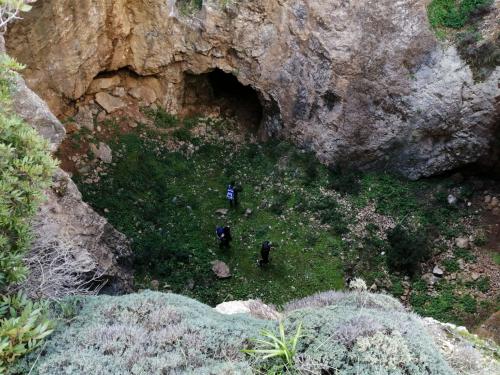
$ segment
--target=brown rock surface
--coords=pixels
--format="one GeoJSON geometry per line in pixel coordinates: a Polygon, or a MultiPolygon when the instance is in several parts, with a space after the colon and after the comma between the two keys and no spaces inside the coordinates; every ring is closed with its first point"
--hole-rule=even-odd
{"type": "MultiPolygon", "coordinates": [[[[46,243],[49,238],[50,242],[62,244],[71,248],[74,255],[89,262],[78,262],[86,265],[86,269],[78,270],[85,273],[100,274],[103,281],[107,281],[103,290],[112,293],[118,293],[130,291],[132,286],[132,273],[130,267],[131,250],[127,238],[99,215],[83,201],[80,193],[68,174],[58,168],[53,178],[54,183],[52,188],[47,191],[47,199],[41,206],[32,223],[34,231],[33,248],[40,247],[38,242],[46,243]]],[[[22,118],[40,132],[51,144],[53,150],[57,149],[65,133],[64,128],[42,100],[25,85],[22,77],[17,77],[14,87],[13,104],[15,110],[22,118]]]]}
{"type": "Polygon", "coordinates": [[[100,92],[96,94],[96,101],[107,113],[111,113],[116,111],[126,106],[126,103],[122,100],[120,98],[116,97],[104,92],[100,92]]]}
{"type": "Polygon", "coordinates": [[[451,45],[438,42],[430,29],[426,14],[427,0],[394,1],[382,0],[368,3],[364,0],[299,0],[232,2],[225,5],[215,0],[205,0],[202,11],[193,16],[179,14],[174,1],[154,0],[45,0],[36,3],[33,10],[12,27],[7,39],[7,46],[10,53],[28,66],[24,74],[29,85],[39,93],[58,114],[68,102],[103,86],[101,74],[129,70],[145,79],[156,79],[157,97],[167,111],[177,113],[182,109],[186,74],[206,73],[216,68],[236,75],[241,84],[250,85],[259,93],[264,110],[262,126],[267,134],[284,136],[316,152],[321,161],[339,166],[348,165],[363,168],[381,168],[393,170],[412,178],[427,176],[481,160],[488,161],[498,107],[495,101],[498,91],[499,67],[484,82],[474,83],[471,71],[451,45]]]}

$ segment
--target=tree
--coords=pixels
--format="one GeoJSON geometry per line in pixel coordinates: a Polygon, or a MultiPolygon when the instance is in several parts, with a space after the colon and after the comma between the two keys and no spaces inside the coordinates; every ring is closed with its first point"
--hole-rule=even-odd
{"type": "Polygon", "coordinates": [[[26,12],[30,11],[33,6],[29,5],[37,1],[35,0],[0,0],[0,34],[3,34],[6,30],[8,23],[17,19],[22,18],[18,15],[22,12],[26,12]]]}

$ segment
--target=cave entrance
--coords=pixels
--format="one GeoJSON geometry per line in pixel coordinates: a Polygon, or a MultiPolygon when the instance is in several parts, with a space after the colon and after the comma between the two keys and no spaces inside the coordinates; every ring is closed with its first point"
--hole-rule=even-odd
{"type": "Polygon", "coordinates": [[[262,106],[259,93],[253,88],[240,83],[234,74],[227,73],[217,68],[209,72],[197,75],[191,74],[185,74],[184,104],[183,106],[186,115],[218,115],[235,118],[239,124],[245,128],[257,132],[260,126],[263,118],[263,106],[262,106]]]}

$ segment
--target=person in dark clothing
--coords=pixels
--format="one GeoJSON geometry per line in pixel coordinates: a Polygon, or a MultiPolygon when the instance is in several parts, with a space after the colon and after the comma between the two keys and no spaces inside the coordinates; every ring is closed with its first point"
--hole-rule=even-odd
{"type": "Polygon", "coordinates": [[[235,191],[234,186],[232,184],[228,185],[227,190],[226,197],[229,203],[230,208],[235,207],[235,191]]]}
{"type": "Polygon", "coordinates": [[[227,241],[229,245],[232,240],[231,231],[229,226],[224,226],[223,231],[224,237],[227,241]]]}
{"type": "Polygon", "coordinates": [[[264,241],[261,247],[261,255],[262,259],[258,261],[259,266],[263,266],[264,265],[269,264],[270,260],[269,259],[270,252],[271,250],[274,246],[268,241],[264,241]]]}
{"type": "Polygon", "coordinates": [[[228,199],[230,207],[237,207],[239,202],[238,201],[238,196],[242,189],[240,185],[236,185],[235,181],[231,181],[231,182],[228,186],[226,196],[227,200],[228,199]]]}
{"type": "Polygon", "coordinates": [[[220,226],[219,225],[216,229],[217,241],[218,239],[219,247],[220,249],[229,247],[229,242],[227,237],[225,236],[225,232],[224,227],[220,226]]]}

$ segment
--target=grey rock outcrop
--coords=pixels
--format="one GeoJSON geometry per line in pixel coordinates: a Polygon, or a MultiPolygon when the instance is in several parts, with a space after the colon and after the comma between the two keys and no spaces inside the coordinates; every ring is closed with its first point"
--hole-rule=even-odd
{"type": "Polygon", "coordinates": [[[106,283],[103,290],[108,293],[115,294],[132,291],[131,251],[129,242],[125,236],[117,230],[83,201],[81,195],[76,186],[67,174],[59,169],[53,177],[53,186],[47,193],[47,200],[41,207],[33,222],[33,227],[36,234],[34,247],[39,236],[49,237],[74,249],[82,256],[92,260],[91,268],[85,272],[99,274],[106,283]]]}
{"type": "MultiPolygon", "coordinates": [[[[269,135],[282,136],[315,151],[320,161],[337,166],[350,166],[364,169],[377,168],[396,171],[410,178],[428,176],[478,161],[487,161],[494,152],[492,144],[498,119],[499,67],[483,82],[474,82],[472,72],[453,46],[437,41],[428,23],[426,12],[427,0],[400,1],[384,0],[369,3],[364,0],[297,0],[233,2],[224,5],[214,0],[205,0],[201,11],[194,16],[182,15],[175,7],[175,1],[152,0],[147,2],[135,0],[48,0],[35,3],[33,11],[13,26],[7,40],[8,51],[28,66],[25,75],[29,85],[43,97],[57,114],[70,102],[93,90],[95,78],[101,79],[99,74],[129,70],[141,80],[155,79],[155,92],[160,104],[174,114],[182,110],[186,76],[205,73],[217,68],[235,75],[242,84],[251,86],[259,93],[264,111],[262,127],[269,135]]],[[[494,10],[498,13],[500,0],[496,0],[494,10]]]]}
{"type": "MultiPolygon", "coordinates": [[[[103,290],[112,293],[119,293],[132,290],[132,274],[130,266],[131,251],[129,242],[125,236],[117,230],[83,201],[80,193],[68,174],[58,168],[53,178],[54,182],[52,187],[46,192],[47,198],[40,208],[33,221],[34,236],[33,247],[44,247],[37,242],[52,242],[71,247],[72,253],[89,260],[87,269],[80,271],[95,275],[101,275],[102,281],[107,281],[103,290]]],[[[50,143],[53,150],[57,149],[65,134],[64,128],[47,106],[38,96],[27,87],[21,77],[17,77],[13,88],[14,92],[12,100],[13,107],[18,115],[40,132],[50,143]]]]}

